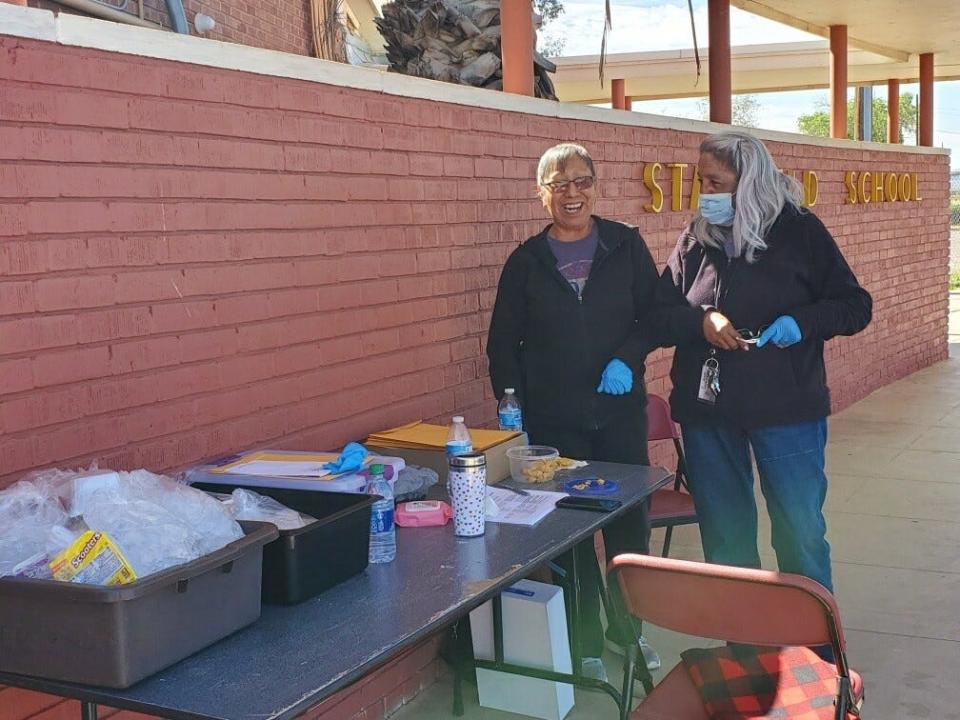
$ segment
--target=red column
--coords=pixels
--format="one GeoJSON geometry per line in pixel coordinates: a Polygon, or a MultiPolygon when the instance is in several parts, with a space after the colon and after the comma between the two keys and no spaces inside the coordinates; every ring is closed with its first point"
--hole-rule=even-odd
{"type": "Polygon", "coordinates": [[[531,96],[534,92],[533,68],[534,64],[534,38],[532,0],[501,0],[501,41],[503,72],[503,91],[531,96]]]}
{"type": "Polygon", "coordinates": [[[843,25],[830,26],[830,106],[831,110],[830,133],[831,137],[845,139],[847,135],[847,26],[843,25]]]}
{"type": "Polygon", "coordinates": [[[625,96],[625,100],[624,109],[630,111],[632,111],[632,96],[625,96]]]}
{"type": "Polygon", "coordinates": [[[887,100],[888,112],[887,143],[895,144],[900,142],[899,129],[899,110],[900,84],[898,79],[888,79],[888,96],[887,100]]]}
{"type": "Polygon", "coordinates": [[[918,113],[918,146],[933,146],[933,114],[934,92],[934,65],[932,53],[924,53],[919,56],[920,72],[919,106],[918,113]]]}
{"type": "Polygon", "coordinates": [[[730,0],[708,0],[709,70],[709,97],[710,121],[729,124],[732,118],[732,96],[730,37],[730,0]]]}
{"type": "Polygon", "coordinates": [[[626,109],[625,82],[623,79],[613,79],[611,85],[611,101],[613,109],[626,109]]]}

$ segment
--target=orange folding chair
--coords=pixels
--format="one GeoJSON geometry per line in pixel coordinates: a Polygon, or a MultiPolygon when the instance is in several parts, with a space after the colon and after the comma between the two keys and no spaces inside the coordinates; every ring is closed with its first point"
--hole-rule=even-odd
{"type": "MultiPolygon", "coordinates": [[[[858,714],[863,695],[862,678],[848,667],[838,608],[833,597],[823,586],[808,578],[799,575],[686,561],[625,553],[614,558],[608,566],[608,580],[619,583],[622,599],[620,611],[663,628],[686,634],[741,644],[779,648],[782,654],[790,647],[830,645],[833,649],[837,679],[836,720],[843,720],[858,714]]],[[[710,720],[699,693],[683,662],[677,665],[631,714],[633,678],[638,653],[635,645],[629,648],[623,675],[631,680],[623,685],[622,720],[710,720]]]]}
{"type": "Polygon", "coordinates": [[[688,491],[686,477],[686,465],[679,428],[671,418],[669,405],[664,399],[656,395],[648,394],[647,410],[648,428],[648,441],[672,440],[677,456],[677,463],[673,488],[666,488],[655,491],[652,495],[649,516],[651,528],[666,528],[662,556],[668,557],[674,527],[679,525],[696,524],[698,520],[693,500],[688,491]]]}

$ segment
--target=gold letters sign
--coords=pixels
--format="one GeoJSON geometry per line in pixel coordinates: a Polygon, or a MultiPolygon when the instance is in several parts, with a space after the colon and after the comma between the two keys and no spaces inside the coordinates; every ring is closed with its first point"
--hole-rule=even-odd
{"type": "MultiPolygon", "coordinates": [[[[921,201],[917,173],[904,173],[873,171],[847,171],[844,176],[845,195],[844,204],[862,204],[913,201],[921,201]]],[[[643,182],[650,194],[650,202],[643,207],[646,212],[659,213],[663,211],[665,197],[664,184],[669,183],[671,199],[670,207],[671,211],[692,210],[698,209],[701,184],[697,166],[693,164],[689,200],[685,209],[683,201],[684,184],[689,175],[687,163],[667,163],[654,162],[643,165],[643,182]]],[[[804,205],[810,207],[816,205],[819,194],[819,180],[815,171],[806,170],[799,174],[795,171],[783,171],[801,182],[803,187],[804,205]]]]}

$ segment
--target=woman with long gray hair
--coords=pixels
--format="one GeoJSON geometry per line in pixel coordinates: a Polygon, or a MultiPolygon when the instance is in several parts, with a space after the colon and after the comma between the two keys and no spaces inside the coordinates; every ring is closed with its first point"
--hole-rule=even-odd
{"type": "Polygon", "coordinates": [[[700,213],[680,237],[658,285],[658,301],[686,318],[673,360],[671,406],[674,419],[681,424],[691,491],[698,514],[704,553],[707,562],[755,568],[760,566],[751,449],[755,459],[772,524],[772,542],[781,571],[803,574],[832,590],[830,554],[822,508],[827,487],[824,463],[830,399],[823,356],[824,342],[838,335],[852,335],[866,328],[872,315],[872,297],[861,287],[829,231],[813,213],[802,207],[802,189],[797,181],[779,171],[764,143],[745,132],[727,132],[708,137],[701,145],[698,166],[701,180],[700,213]]]}

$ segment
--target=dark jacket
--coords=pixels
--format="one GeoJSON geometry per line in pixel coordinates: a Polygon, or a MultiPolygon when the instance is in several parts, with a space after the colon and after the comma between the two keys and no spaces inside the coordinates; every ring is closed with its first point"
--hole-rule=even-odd
{"type": "Polygon", "coordinates": [[[852,335],[864,329],[871,320],[872,300],[868,292],[861,287],[829,231],[813,213],[787,205],[765,238],[768,247],[752,265],[743,258],[727,259],[723,250],[702,247],[692,236],[684,232],[670,258],[658,285],[657,300],[663,312],[702,319],[705,307],[714,306],[739,329],[759,330],[784,314],[794,317],[802,332],[802,341],[783,350],[771,344],[746,351],[716,351],[720,372],[720,394],[715,406],[697,400],[702,368],[710,347],[689,321],[683,334],[676,334],[668,341],[677,344],[671,372],[672,383],[671,406],[674,418],[681,423],[726,421],[745,429],[804,422],[826,417],[831,410],[823,354],[824,341],[838,335],[852,335]]]}
{"type": "Polygon", "coordinates": [[[548,227],[526,241],[510,255],[501,274],[487,344],[491,382],[496,397],[501,398],[505,387],[515,387],[528,422],[587,430],[598,429],[625,412],[643,412],[646,400],[643,379],[645,359],[649,346],[641,331],[641,324],[652,306],[658,278],[655,264],[637,228],[593,216],[599,230],[599,243],[581,299],[560,273],[547,239],[548,227]],[[619,358],[633,370],[634,382],[632,392],[620,397],[596,392],[603,370],[612,358],[619,358]]]}

